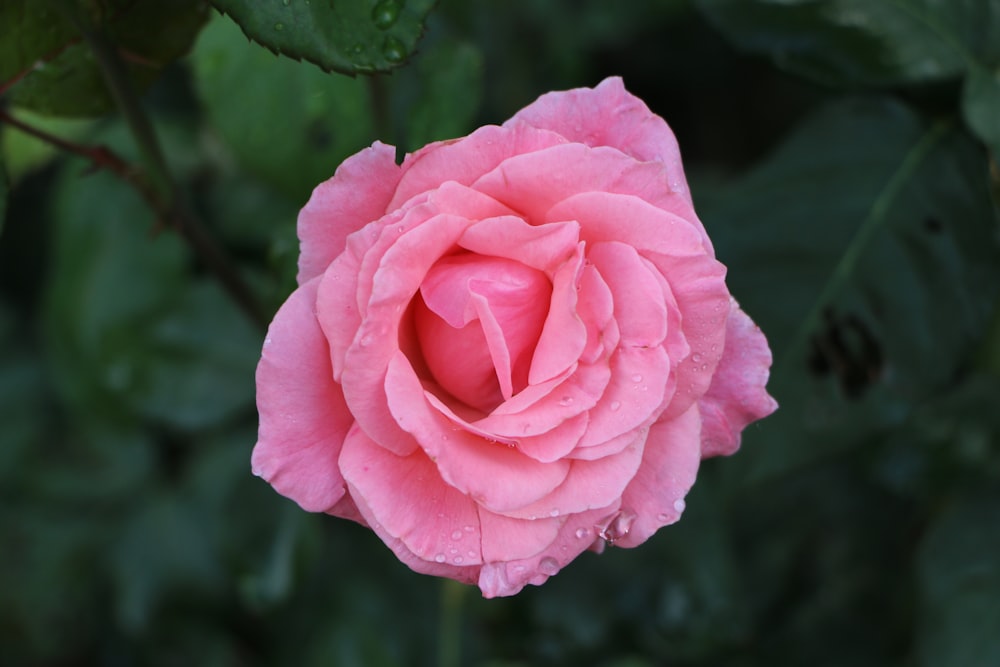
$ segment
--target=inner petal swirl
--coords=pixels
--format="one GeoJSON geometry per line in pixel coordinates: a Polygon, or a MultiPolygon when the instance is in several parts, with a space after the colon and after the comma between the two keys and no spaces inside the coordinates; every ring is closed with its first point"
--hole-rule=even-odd
{"type": "Polygon", "coordinates": [[[437,383],[454,398],[484,413],[488,413],[525,387],[534,350],[546,318],[552,293],[552,284],[543,272],[510,259],[466,253],[446,256],[434,265],[424,279],[414,306],[414,323],[424,362],[437,383]]]}

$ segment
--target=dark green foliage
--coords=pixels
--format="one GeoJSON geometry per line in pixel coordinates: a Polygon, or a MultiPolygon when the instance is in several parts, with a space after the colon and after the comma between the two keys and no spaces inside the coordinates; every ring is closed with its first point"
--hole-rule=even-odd
{"type": "Polygon", "coordinates": [[[436,0],[212,0],[215,7],[232,17],[249,37],[276,53],[311,62],[326,70],[351,75],[390,71],[407,61],[414,51],[424,28],[424,23],[436,0]]]}
{"type": "Polygon", "coordinates": [[[39,60],[47,63],[0,93],[0,109],[85,146],[108,145],[131,164],[139,157],[125,123],[111,114],[86,125],[43,124],[20,108],[76,114],[104,112],[108,99],[64,6],[106,27],[114,43],[157,53],[157,80],[144,98],[185,205],[225,249],[256,298],[272,313],[295,286],[297,210],[343,158],[377,139],[409,150],[501,121],[545,91],[589,84],[616,73],[671,124],[681,144],[696,203],[736,296],[767,334],[776,357],[771,383],[780,411],[747,431],[738,455],[704,463],[683,518],[639,548],[584,555],[543,586],[495,601],[410,572],[366,528],[301,510],[250,474],[249,455],[255,440],[254,369],[262,337],[216,282],[203,261],[127,182],[87,162],[44,150],[0,123],[0,144],[10,181],[0,180],[0,326],[0,665],[433,665],[442,653],[440,619],[457,604],[460,665],[596,665],[603,667],[1000,665],[1000,222],[998,218],[1000,7],[997,0],[699,0],[471,2],[398,1],[398,20],[383,31],[385,2],[216,2],[256,40],[289,55],[353,74],[396,67],[377,54],[391,36],[411,62],[387,75],[352,79],[269,53],[223,15],[203,22],[205,5],[156,3],[140,0],[0,1],[0,81],[5,85],[39,60]],[[91,79],[36,76],[58,66],[57,51],[87,65],[91,79]]]}

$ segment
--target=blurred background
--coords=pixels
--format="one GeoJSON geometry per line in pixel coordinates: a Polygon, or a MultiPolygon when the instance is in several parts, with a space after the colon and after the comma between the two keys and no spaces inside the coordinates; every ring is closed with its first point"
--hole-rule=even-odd
{"type": "MultiPolygon", "coordinates": [[[[250,42],[233,20],[197,1],[0,0],[0,140],[2,148],[0,255],[0,665],[444,665],[757,666],[1000,666],[1000,169],[1000,2],[809,0],[508,0],[355,2],[364,12],[401,12],[399,39],[374,43],[348,23],[337,29],[345,54],[382,46],[392,73],[333,75],[250,42]],[[543,586],[497,601],[408,571],[369,530],[328,516],[306,514],[249,473],[256,433],[253,374],[266,322],[295,285],[297,211],[342,159],[378,139],[407,150],[505,119],[546,91],[595,84],[613,74],[670,124],[679,140],[698,210],[728,271],[731,290],[766,333],[776,356],[770,387],[782,409],[746,432],[738,455],[705,462],[682,519],[637,549],[585,554],[543,586]],[[140,112],[119,113],[98,72],[109,43],[143,91],[140,112]],[[164,198],[173,191],[228,261],[213,265],[197,232],[178,233],[164,198]],[[136,117],[150,118],[173,183],[159,179],[136,117]],[[73,31],[95,17],[107,27],[98,40],[73,31]],[[243,307],[218,277],[227,275],[247,287],[243,307]]],[[[290,53],[309,28],[271,18],[309,0],[255,3],[279,49],[290,53]]],[[[219,0],[234,15],[253,4],[219,0]]]]}

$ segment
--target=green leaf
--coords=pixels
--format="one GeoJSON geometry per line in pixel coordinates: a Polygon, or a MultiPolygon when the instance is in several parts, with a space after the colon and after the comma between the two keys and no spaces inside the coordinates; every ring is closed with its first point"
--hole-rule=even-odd
{"type": "MultiPolygon", "coordinates": [[[[60,155],[59,149],[41,140],[8,125],[1,125],[0,130],[0,147],[2,158],[6,163],[10,181],[16,183],[28,174],[49,164],[55,157],[60,155]]],[[[19,109],[12,112],[17,119],[33,127],[70,141],[83,139],[90,133],[96,121],[88,119],[73,119],[50,117],[19,109]]]]}
{"type": "Polygon", "coordinates": [[[220,16],[206,26],[192,53],[196,87],[214,128],[241,163],[302,204],[318,183],[329,178],[341,160],[371,143],[373,137],[371,112],[364,81],[324,73],[313,66],[275,57],[263,49],[248,46],[236,26],[220,16]]]}
{"type": "Polygon", "coordinates": [[[245,0],[210,0],[214,6],[231,17],[249,37],[276,53],[311,62],[326,70],[350,75],[389,71],[405,62],[413,53],[424,28],[424,22],[437,0],[283,0],[264,3],[245,0]]]}
{"type": "Polygon", "coordinates": [[[936,519],[921,544],[919,555],[920,613],[920,630],[917,634],[920,664],[929,667],[952,667],[1000,664],[1000,611],[1000,531],[997,526],[1000,515],[1000,499],[994,494],[970,495],[957,501],[936,519]]]}
{"type": "Polygon", "coordinates": [[[68,3],[62,11],[57,3],[28,0],[9,0],[0,5],[0,89],[10,88],[10,96],[15,104],[48,115],[77,116],[100,116],[114,107],[97,62],[72,18],[75,12],[90,14],[85,20],[103,23],[111,42],[127,66],[136,86],[143,89],[158,77],[165,67],[187,51],[206,17],[206,6],[197,0],[108,0],[68,3]]]}
{"type": "Polygon", "coordinates": [[[996,0],[880,0],[696,0],[696,4],[713,23],[737,45],[750,51],[769,54],[781,67],[826,83],[841,85],[882,85],[939,80],[959,75],[976,62],[993,63],[1000,61],[1000,3],[996,0]]]}
{"type": "Polygon", "coordinates": [[[133,192],[106,173],[98,173],[84,179],[68,174],[59,186],[55,209],[57,218],[56,241],[46,303],[46,332],[56,380],[72,406],[79,414],[122,423],[145,417],[186,429],[216,423],[253,403],[253,368],[259,353],[259,338],[250,324],[214,284],[190,277],[187,267],[189,256],[178,238],[167,229],[153,236],[151,214],[133,192]]]}
{"type": "Polygon", "coordinates": [[[451,41],[443,41],[435,44],[419,60],[416,67],[419,84],[419,94],[406,120],[406,142],[411,151],[431,142],[458,137],[468,133],[475,118],[483,93],[483,58],[478,49],[471,44],[451,41]]]}
{"type": "Polygon", "coordinates": [[[701,214],[717,243],[718,257],[730,267],[729,282],[736,296],[768,335],[776,360],[770,388],[782,406],[776,414],[748,431],[739,472],[751,482],[857,445],[883,429],[902,423],[918,403],[949,382],[984,334],[1000,287],[1000,248],[996,242],[997,219],[991,203],[982,149],[951,123],[926,124],[908,108],[886,99],[862,99],[838,103],[809,119],[766,162],[701,207],[701,214]]]}
{"type": "Polygon", "coordinates": [[[963,92],[962,109],[965,120],[974,133],[988,145],[995,156],[1000,157],[1000,67],[991,70],[981,67],[975,67],[966,79],[963,92]]]}

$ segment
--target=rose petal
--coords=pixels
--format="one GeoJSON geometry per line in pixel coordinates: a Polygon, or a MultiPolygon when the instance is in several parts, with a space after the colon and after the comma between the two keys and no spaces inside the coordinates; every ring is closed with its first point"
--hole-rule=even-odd
{"type": "Polygon", "coordinates": [[[437,188],[443,183],[453,182],[464,185],[469,185],[482,175],[512,156],[533,152],[566,142],[564,138],[555,133],[522,124],[511,127],[485,126],[463,138],[429,144],[404,159],[401,177],[394,196],[389,205],[390,209],[398,207],[412,197],[437,188]]]}
{"type": "Polygon", "coordinates": [[[725,349],[708,390],[699,403],[702,420],[702,457],[731,454],[739,448],[741,432],[747,425],[770,414],[778,408],[777,403],[765,390],[773,357],[763,334],[733,299],[727,320],[725,349]]]}
{"type": "Polygon", "coordinates": [[[602,517],[614,512],[618,505],[617,501],[610,506],[566,517],[558,522],[559,529],[558,534],[544,550],[528,558],[484,563],[480,572],[478,583],[485,598],[515,595],[527,584],[540,585],[593,545],[596,539],[595,525],[602,517]]]}
{"type": "Polygon", "coordinates": [[[618,535],[614,545],[627,548],[637,546],[645,541],[662,526],[675,522],[684,509],[684,498],[694,483],[700,460],[700,415],[697,406],[692,406],[688,411],[673,419],[657,421],[651,428],[647,437],[642,462],[636,474],[622,495],[621,507],[636,515],[625,535],[618,535]]]}
{"type": "Polygon", "coordinates": [[[346,237],[385,214],[402,172],[395,162],[395,148],[376,141],[372,146],[346,159],[337,169],[333,177],[315,188],[309,200],[299,214],[297,227],[301,250],[299,260],[298,282],[301,284],[323,273],[330,264],[344,250],[346,237]]]}
{"type": "Polygon", "coordinates": [[[481,531],[478,507],[470,498],[442,481],[433,463],[419,450],[407,456],[397,456],[374,442],[357,427],[347,435],[340,458],[340,466],[361,511],[369,523],[376,522],[389,535],[400,540],[418,558],[426,562],[470,565],[482,563],[481,531]]]}
{"type": "Polygon", "coordinates": [[[415,438],[426,453],[437,466],[441,476],[448,484],[465,493],[486,509],[501,512],[531,503],[548,494],[564,480],[569,467],[568,462],[541,463],[502,443],[492,442],[458,427],[429,405],[434,395],[426,394],[406,357],[397,351],[391,360],[385,380],[385,390],[391,412],[398,424],[415,438]]]}
{"type": "Polygon", "coordinates": [[[665,339],[667,332],[667,310],[661,285],[633,247],[617,242],[603,242],[592,245],[587,257],[597,269],[612,292],[614,305],[614,315],[619,328],[622,345],[645,348],[657,346],[665,339]]]}
{"type": "MultiPolygon", "coordinates": [[[[667,175],[662,164],[655,162],[640,162],[612,148],[604,147],[591,148],[582,144],[573,143],[558,145],[534,152],[511,157],[475,181],[471,187],[492,197],[521,214],[532,224],[571,220],[575,218],[548,213],[560,202],[580,193],[598,193],[632,195],[684,220],[698,232],[700,225],[689,201],[683,196],[664,187],[667,175]]],[[[707,236],[700,239],[708,249],[707,236]]]]}
{"type": "Polygon", "coordinates": [[[531,362],[528,378],[529,384],[536,385],[558,376],[578,360],[586,345],[587,339],[586,327],[576,313],[578,277],[583,267],[583,244],[579,244],[573,257],[556,270],[552,278],[552,294],[547,316],[531,362]]]}
{"type": "Polygon", "coordinates": [[[690,199],[677,142],[667,123],[659,116],[652,113],[644,102],[626,91],[622,79],[610,76],[593,89],[583,88],[548,93],[520,111],[506,125],[523,122],[536,127],[554,131],[574,142],[580,142],[592,147],[611,146],[641,161],[657,161],[663,164],[667,173],[666,185],[672,190],[690,199]]]}
{"type": "Polygon", "coordinates": [[[571,259],[575,255],[580,238],[580,228],[576,222],[557,222],[540,225],[529,225],[517,216],[488,218],[469,227],[459,242],[462,247],[483,256],[505,257],[544,272],[551,276],[558,267],[571,259]]]}
{"type": "Polygon", "coordinates": [[[325,511],[338,502],[345,493],[344,482],[338,470],[337,461],[343,441],[354,420],[346,405],[340,387],[334,382],[325,340],[314,313],[318,279],[313,279],[297,289],[279,310],[270,325],[256,373],[258,411],[260,415],[259,437],[251,458],[253,473],[268,481],[280,493],[294,500],[306,511],[325,511]]]}

